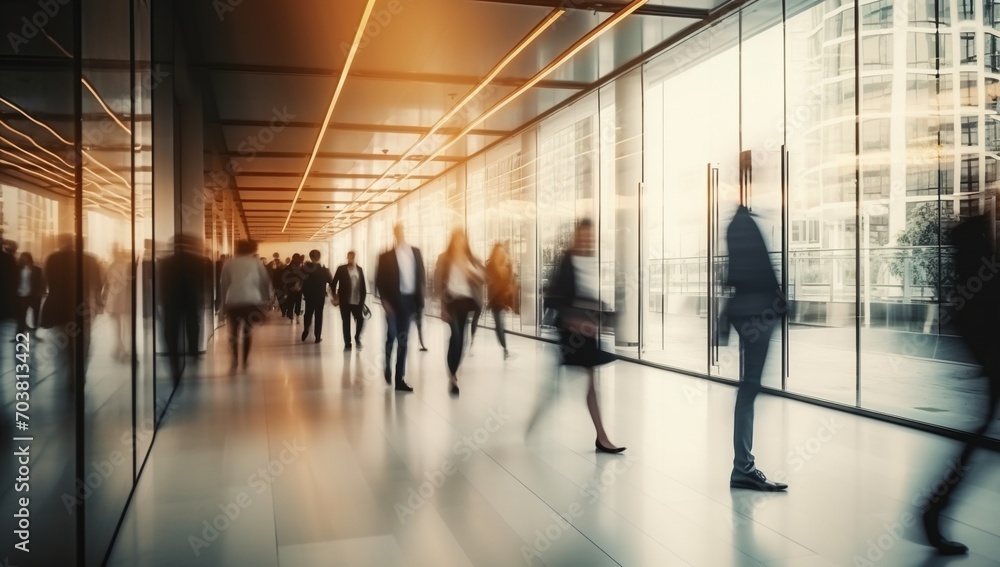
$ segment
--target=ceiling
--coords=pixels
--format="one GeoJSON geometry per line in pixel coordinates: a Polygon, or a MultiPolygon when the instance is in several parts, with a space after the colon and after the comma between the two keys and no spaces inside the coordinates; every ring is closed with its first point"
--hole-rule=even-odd
{"type": "Polygon", "coordinates": [[[218,2],[196,2],[191,24],[200,44],[198,65],[206,74],[214,108],[209,126],[219,132],[220,148],[209,148],[240,171],[229,180],[251,238],[262,241],[323,239],[364,218],[576,95],[709,14],[722,0],[650,0],[483,122],[467,129],[481,114],[529,80],[629,2],[614,0],[375,0],[329,120],[323,124],[369,0],[293,0],[278,2],[245,0],[222,12],[218,2]],[[505,65],[488,85],[479,85],[494,68],[561,5],[566,11],[505,65]],[[426,134],[477,85],[484,88],[432,136],[426,134]],[[318,150],[311,168],[305,171],[318,140],[318,150]],[[446,141],[452,144],[443,152],[434,156],[446,141]]]}

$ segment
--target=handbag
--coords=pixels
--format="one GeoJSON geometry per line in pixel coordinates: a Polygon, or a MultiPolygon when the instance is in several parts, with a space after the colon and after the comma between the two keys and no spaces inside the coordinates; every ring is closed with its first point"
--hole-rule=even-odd
{"type": "Polygon", "coordinates": [[[362,304],[362,313],[363,317],[365,320],[370,319],[372,315],[371,311],[366,304],[362,304]]]}

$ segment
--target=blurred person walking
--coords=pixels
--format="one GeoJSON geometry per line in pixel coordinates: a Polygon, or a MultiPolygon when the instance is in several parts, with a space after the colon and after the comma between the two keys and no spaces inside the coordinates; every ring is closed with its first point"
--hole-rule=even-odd
{"type": "Polygon", "coordinates": [[[92,337],[91,328],[93,319],[103,308],[101,299],[103,283],[103,271],[99,261],[92,254],[76,251],[76,237],[72,234],[61,234],[57,238],[59,248],[46,259],[44,266],[44,276],[48,284],[49,292],[42,307],[40,322],[40,326],[62,336],[56,339],[62,344],[70,343],[68,366],[78,357],[82,357],[85,362],[89,355],[90,342],[92,337]],[[82,353],[76,350],[77,342],[70,336],[75,328],[78,309],[81,313],[83,327],[78,331],[82,338],[82,353]],[[77,289],[77,271],[82,269],[83,289],[77,289]]]}
{"type": "Polygon", "coordinates": [[[302,285],[302,295],[305,301],[304,328],[300,337],[303,342],[308,338],[313,320],[315,315],[314,339],[316,344],[322,342],[323,314],[326,296],[326,287],[333,291],[333,278],[328,268],[319,263],[321,255],[320,251],[314,249],[309,252],[310,261],[306,262],[302,269],[305,276],[302,285]]]}
{"type": "Polygon", "coordinates": [[[1000,310],[1000,282],[996,273],[996,262],[991,233],[992,222],[988,217],[980,216],[963,221],[952,230],[952,240],[956,252],[954,268],[954,289],[961,292],[953,291],[949,299],[958,301],[952,315],[961,335],[987,378],[989,398],[980,424],[967,439],[956,460],[950,462],[941,479],[931,488],[929,500],[923,504],[922,520],[928,542],[943,555],[959,555],[968,553],[967,545],[946,539],[940,531],[940,518],[948,507],[956,491],[968,473],[973,452],[982,442],[994,420],[1000,403],[1000,352],[996,349],[1000,339],[1000,327],[996,321],[1000,310]],[[966,292],[978,287],[982,288],[975,292],[966,292]]]}
{"type": "Polygon", "coordinates": [[[132,263],[129,251],[120,246],[116,245],[113,251],[113,261],[108,267],[102,292],[105,309],[113,321],[114,337],[113,358],[122,363],[126,362],[130,357],[131,344],[132,280],[132,263]]]}
{"type": "Polygon", "coordinates": [[[17,332],[26,332],[38,327],[40,315],[40,307],[42,299],[46,292],[46,284],[42,269],[34,264],[32,255],[27,252],[20,253],[18,272],[17,305],[17,332]],[[34,327],[29,326],[27,320],[27,314],[30,309],[34,327]]]}
{"type": "Polygon", "coordinates": [[[356,256],[354,251],[349,251],[347,255],[347,263],[338,267],[333,278],[334,304],[339,305],[342,321],[345,350],[352,350],[351,335],[351,317],[355,322],[355,328],[354,341],[358,348],[362,349],[361,335],[364,325],[364,317],[363,313],[367,291],[363,269],[355,263],[356,256]]]}
{"type": "Polygon", "coordinates": [[[196,236],[178,233],[173,240],[174,253],[162,259],[159,264],[160,296],[164,325],[164,338],[168,353],[173,379],[178,383],[184,368],[183,357],[197,355],[201,350],[202,323],[212,268],[210,260],[200,254],[202,243],[196,236]]]}
{"type": "Polygon", "coordinates": [[[726,316],[739,335],[743,364],[734,412],[734,459],[730,482],[730,487],[764,491],[782,491],[787,489],[787,484],[771,481],[757,468],[752,453],[755,398],[761,389],[762,373],[774,327],[780,317],[765,317],[769,309],[786,310],[786,304],[761,233],[748,208],[740,204],[727,230],[727,242],[729,253],[729,266],[727,285],[736,289],[726,308],[726,316]]]}
{"type": "Polygon", "coordinates": [[[454,229],[446,250],[438,259],[435,271],[435,287],[440,296],[442,311],[442,320],[450,326],[450,339],[446,358],[449,374],[451,395],[459,395],[457,372],[461,362],[469,316],[480,308],[478,299],[484,280],[484,266],[472,253],[465,232],[461,229],[454,229]]]}
{"type": "Polygon", "coordinates": [[[386,316],[387,330],[385,349],[384,378],[389,385],[393,384],[391,359],[394,344],[398,344],[397,349],[395,376],[395,387],[397,391],[412,392],[412,388],[404,381],[408,343],[408,337],[414,314],[422,310],[424,306],[424,291],[426,287],[426,278],[423,258],[419,249],[411,246],[405,241],[403,225],[398,223],[394,227],[395,247],[379,255],[375,280],[375,289],[380,298],[386,316]]]}
{"type": "Polygon", "coordinates": [[[517,292],[517,284],[509,254],[504,244],[496,243],[493,248],[486,265],[487,305],[493,316],[496,335],[499,343],[503,350],[504,360],[509,357],[506,340],[504,325],[504,313],[508,310],[515,310],[515,303],[517,292]]]}
{"type": "Polygon", "coordinates": [[[576,223],[573,247],[563,253],[550,288],[550,304],[556,312],[556,325],[559,329],[560,347],[564,366],[575,366],[584,368],[588,379],[587,404],[596,432],[595,449],[599,452],[617,454],[627,449],[612,444],[603,426],[596,391],[596,368],[615,360],[614,356],[599,347],[598,332],[603,310],[598,298],[598,268],[595,256],[595,242],[593,222],[585,218],[576,223]]]}
{"type": "Polygon", "coordinates": [[[303,262],[304,258],[301,254],[295,253],[292,257],[290,262],[282,271],[280,287],[284,290],[285,300],[282,306],[283,308],[282,315],[295,323],[299,322],[299,317],[302,313],[302,285],[305,279],[305,273],[303,269],[303,262]]]}
{"type": "Polygon", "coordinates": [[[232,353],[231,373],[235,373],[240,360],[239,347],[241,335],[243,344],[242,361],[244,370],[247,370],[247,362],[251,346],[253,327],[265,318],[264,310],[269,300],[271,289],[270,280],[264,264],[256,259],[257,244],[253,241],[241,240],[236,243],[236,256],[225,263],[222,270],[221,281],[224,309],[228,320],[230,345],[232,353]]]}

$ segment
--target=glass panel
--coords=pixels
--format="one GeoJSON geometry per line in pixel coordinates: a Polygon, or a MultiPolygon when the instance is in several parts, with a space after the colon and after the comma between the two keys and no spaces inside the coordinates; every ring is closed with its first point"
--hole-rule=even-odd
{"type": "Polygon", "coordinates": [[[81,4],[83,16],[83,131],[85,152],[83,198],[83,249],[78,265],[82,271],[83,347],[81,354],[85,367],[85,475],[101,475],[104,479],[87,500],[85,508],[87,529],[86,565],[100,565],[124,507],[134,478],[132,451],[132,306],[133,296],[132,185],[131,172],[133,153],[131,86],[130,4],[108,0],[84,0],[81,4]]]}
{"type": "MultiPolygon", "coordinates": [[[[0,360],[3,433],[0,443],[0,464],[8,477],[0,510],[5,522],[0,538],[9,565],[74,565],[77,551],[76,528],[82,495],[75,484],[76,425],[75,394],[84,379],[76,374],[71,344],[75,335],[53,300],[58,297],[71,313],[77,301],[74,253],[64,262],[56,255],[57,235],[65,232],[73,243],[77,171],[74,96],[79,85],[71,56],[64,48],[74,46],[74,3],[58,5],[56,14],[49,17],[35,1],[0,2],[0,22],[4,22],[4,40],[0,44],[0,242],[0,360]],[[45,32],[22,37],[20,22],[31,20],[33,16],[46,18],[45,32]],[[30,458],[30,483],[18,482],[19,452],[26,447],[30,458]],[[27,499],[29,533],[16,531],[21,498],[27,499]],[[45,274],[58,281],[47,287],[45,274]],[[28,553],[14,549],[17,543],[27,547],[28,553]],[[19,436],[33,437],[32,441],[14,441],[19,436]]],[[[117,479],[129,480],[131,470],[116,471],[117,479]]]]}
{"type": "MultiPolygon", "coordinates": [[[[783,246],[782,143],[785,134],[791,137],[801,135],[801,121],[807,113],[815,111],[815,105],[791,110],[788,123],[784,122],[783,49],[782,0],[760,0],[742,11],[742,134],[741,177],[747,193],[750,207],[769,251],[778,281],[782,282],[782,254],[783,246]]],[[[773,332],[762,378],[763,385],[775,388],[782,388],[782,324],[785,312],[773,313],[779,324],[773,332]]],[[[730,338],[731,347],[720,356],[720,366],[731,364],[738,367],[737,337],[733,331],[730,338]]],[[[891,18],[891,3],[887,10],[891,18]]]]}
{"type": "MultiPolygon", "coordinates": [[[[714,312],[709,292],[711,268],[714,279],[721,280],[725,254],[725,231],[739,198],[739,80],[738,18],[730,17],[663,54],[646,65],[644,74],[645,140],[642,261],[649,279],[644,298],[642,355],[645,359],[692,371],[705,372],[708,367],[709,318],[714,312]]],[[[711,370],[735,378],[738,373],[738,364],[711,370]]]]}
{"type": "MultiPolygon", "coordinates": [[[[835,12],[853,18],[853,11],[838,9],[836,1],[828,0],[797,12],[786,21],[786,137],[789,154],[788,222],[790,227],[787,266],[788,295],[792,305],[787,342],[788,372],[786,387],[790,391],[848,404],[855,404],[856,372],[855,303],[856,299],[855,212],[855,111],[854,70],[843,65],[843,52],[854,54],[854,34],[840,35],[840,54],[818,49],[814,38],[833,20],[835,12]],[[844,84],[843,95],[832,100],[819,86],[824,77],[844,84]]],[[[888,143],[888,134],[877,121],[874,139],[879,146],[888,143]]],[[[884,60],[879,53],[876,65],[882,66],[884,60]]],[[[863,100],[871,97],[863,91],[863,100]]],[[[881,50],[881,42],[873,44],[881,50]]]]}

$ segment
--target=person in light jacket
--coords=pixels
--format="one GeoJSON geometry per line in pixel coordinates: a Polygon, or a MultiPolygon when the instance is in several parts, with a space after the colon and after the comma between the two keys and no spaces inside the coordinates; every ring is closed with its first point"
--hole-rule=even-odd
{"type": "Polygon", "coordinates": [[[229,337],[232,354],[231,373],[235,373],[240,359],[239,346],[241,333],[243,346],[242,360],[245,371],[250,350],[253,326],[264,320],[264,310],[270,300],[271,288],[270,279],[265,267],[254,255],[257,250],[257,244],[252,241],[239,241],[236,245],[236,255],[223,266],[221,277],[223,304],[229,327],[229,337]]]}

